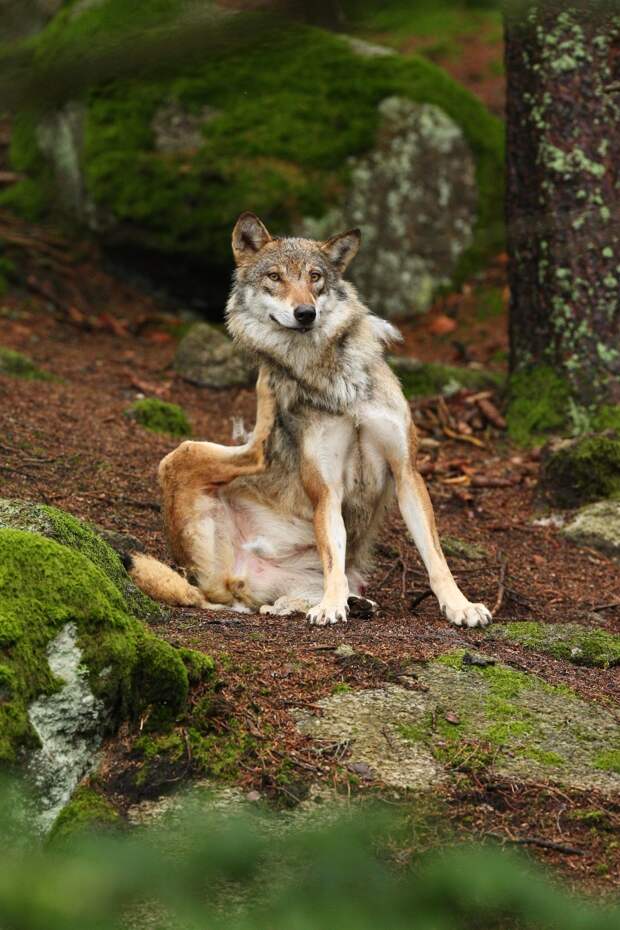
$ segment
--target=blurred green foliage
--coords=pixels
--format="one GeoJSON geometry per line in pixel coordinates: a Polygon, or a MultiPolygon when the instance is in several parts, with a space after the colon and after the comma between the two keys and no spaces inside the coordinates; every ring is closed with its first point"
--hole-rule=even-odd
{"type": "Polygon", "coordinates": [[[5,930],[119,930],[127,927],[188,930],[383,930],[526,930],[618,930],[620,911],[575,897],[525,860],[488,848],[460,847],[419,857],[413,866],[396,865],[398,846],[408,839],[393,820],[364,810],[330,825],[285,829],[266,813],[209,816],[190,806],[167,827],[161,824],[122,835],[115,830],[76,833],[44,848],[26,844],[15,791],[4,795],[0,863],[0,926],[5,930]]]}

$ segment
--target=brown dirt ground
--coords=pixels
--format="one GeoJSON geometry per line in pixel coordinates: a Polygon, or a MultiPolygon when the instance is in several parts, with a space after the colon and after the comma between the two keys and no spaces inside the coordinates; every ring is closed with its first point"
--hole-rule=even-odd
{"type": "MultiPolygon", "coordinates": [[[[0,344],[25,352],[60,380],[48,382],[19,380],[0,376],[0,495],[47,501],[76,515],[140,538],[152,555],[167,557],[157,505],[156,466],[176,441],[146,431],[123,416],[124,409],[141,393],[180,403],[190,416],[195,437],[230,442],[232,416],[252,424],[255,404],[253,390],[212,391],[189,386],[172,372],[174,319],[151,298],[104,274],[93,250],[86,248],[50,268],[31,242],[27,288],[0,299],[0,344]]],[[[214,654],[223,672],[222,708],[244,722],[256,738],[256,748],[241,762],[239,785],[273,797],[291,790],[277,785],[277,772],[286,758],[302,782],[322,777],[349,791],[346,760],[328,749],[321,753],[296,731],[288,709],[314,703],[343,681],[356,688],[397,679],[403,667],[459,645],[490,653],[512,665],[541,675],[550,682],[567,684],[584,697],[612,707],[620,692],[620,670],[586,670],[508,644],[487,644],[479,633],[448,627],[430,597],[412,610],[412,600],[427,587],[421,563],[396,513],[385,528],[367,591],[381,606],[376,618],[327,629],[308,628],[301,618],[242,616],[176,608],[169,623],[158,628],[160,636],[214,654]],[[335,657],[334,646],[349,642],[360,656],[346,662],[335,657]]],[[[448,439],[437,414],[459,424],[468,408],[466,391],[442,406],[437,400],[413,405],[423,438],[436,440],[437,447],[422,449],[421,461],[435,505],[440,531],[486,546],[490,556],[482,562],[451,561],[456,575],[469,596],[493,606],[499,599],[501,564],[506,564],[505,589],[495,616],[500,620],[537,619],[593,623],[620,633],[620,579],[617,565],[596,552],[569,546],[553,528],[531,525],[537,506],[538,455],[511,448],[503,434],[487,425],[468,438],[448,439]]],[[[531,847],[539,858],[559,866],[574,882],[609,892],[620,877],[620,804],[543,785],[498,784],[465,773],[445,794],[450,819],[457,832],[478,837],[496,833],[508,842],[535,837],[578,849],[576,854],[531,847]],[[570,818],[574,809],[606,809],[604,830],[570,818]]],[[[406,348],[418,355],[454,360],[453,336],[435,336],[429,320],[405,326],[406,348]]],[[[468,351],[484,360],[470,287],[447,301],[468,351]]],[[[117,770],[124,746],[122,739],[110,745],[109,772],[117,770]]],[[[505,320],[493,320],[491,342],[505,344],[505,320]]],[[[497,284],[501,260],[489,273],[497,284]]],[[[433,313],[445,315],[446,300],[433,313]]]]}

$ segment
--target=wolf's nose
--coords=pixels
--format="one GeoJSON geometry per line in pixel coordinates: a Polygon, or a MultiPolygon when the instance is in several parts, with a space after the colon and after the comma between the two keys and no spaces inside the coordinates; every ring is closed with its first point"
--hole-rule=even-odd
{"type": "Polygon", "coordinates": [[[316,317],[316,308],[312,305],[298,305],[294,311],[294,318],[303,326],[308,326],[313,323],[316,317]]]}

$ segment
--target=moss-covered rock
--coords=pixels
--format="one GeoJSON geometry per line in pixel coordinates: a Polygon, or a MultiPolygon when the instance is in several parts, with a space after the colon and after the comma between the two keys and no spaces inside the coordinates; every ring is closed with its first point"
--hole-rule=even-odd
{"type": "Polygon", "coordinates": [[[122,595],[129,613],[151,622],[161,621],[169,617],[169,612],[144,594],[136,587],[127,573],[119,556],[100,535],[95,528],[67,513],[51,506],[23,500],[0,498],[0,528],[14,528],[40,534],[85,555],[92,563],[110,579],[122,595]]]}
{"type": "Polygon", "coordinates": [[[52,826],[47,838],[49,844],[56,845],[79,836],[96,831],[118,829],[122,823],[120,815],[109,801],[90,786],[82,785],[76,790],[68,804],[61,811],[52,826]]]}
{"type": "Polygon", "coordinates": [[[352,763],[364,763],[383,781],[399,787],[431,788],[457,771],[491,770],[499,776],[537,782],[546,780],[580,789],[596,788],[614,794],[620,787],[618,772],[614,767],[620,748],[620,729],[614,715],[602,707],[584,701],[567,688],[551,686],[539,678],[491,660],[478,664],[462,649],[447,654],[415,670],[415,682],[426,690],[412,690],[390,684],[372,690],[333,695],[320,701],[321,716],[302,711],[297,712],[298,726],[306,736],[350,742],[352,763]]]}
{"type": "MultiPolygon", "coordinates": [[[[223,42],[203,55],[186,54],[180,41],[176,57],[168,50],[164,78],[160,59],[142,64],[141,79],[108,81],[87,94],[77,136],[73,117],[66,107],[60,108],[55,133],[42,154],[39,118],[22,113],[16,123],[12,147],[12,164],[28,178],[10,189],[11,204],[33,210],[51,198],[50,161],[58,178],[79,168],[78,184],[70,177],[69,191],[78,191],[84,219],[95,223],[99,233],[171,256],[183,255],[227,272],[230,266],[229,229],[234,216],[251,207],[278,233],[291,232],[303,216],[319,219],[340,203],[351,173],[350,156],[362,157],[374,149],[381,120],[380,104],[388,98],[436,106],[457,127],[474,161],[476,205],[470,246],[461,256],[460,271],[469,270],[495,251],[502,239],[503,127],[474,96],[431,63],[417,56],[362,56],[345,40],[321,30],[289,22],[268,28],[255,43],[223,42]],[[161,131],[171,107],[189,130],[180,141],[161,131]]],[[[32,43],[33,67],[45,70],[54,61],[88,55],[94,43],[109,47],[133,34],[143,43],[161,27],[162,32],[176,28],[188,3],[184,0],[158,2],[114,0],[87,6],[76,15],[76,1],[71,0],[32,43]]],[[[240,33],[243,14],[236,14],[240,33]]]]}
{"type": "Polygon", "coordinates": [[[577,623],[549,624],[534,622],[517,622],[505,624],[494,624],[487,634],[489,638],[506,638],[533,650],[547,654],[559,659],[564,659],[578,665],[606,668],[620,664],[620,636],[602,629],[583,626],[577,623]]]}
{"type": "Polygon", "coordinates": [[[53,376],[39,369],[29,357],[21,353],[0,346],[0,375],[7,375],[29,380],[53,380],[53,376]]]}
{"type": "Polygon", "coordinates": [[[620,501],[615,500],[597,502],[581,508],[573,518],[560,531],[564,537],[577,545],[595,548],[616,559],[620,559],[620,501]]]}
{"type": "MultiPolygon", "coordinates": [[[[0,703],[0,764],[26,764],[42,800],[41,824],[48,827],[85,774],[92,770],[103,735],[114,731],[122,721],[140,716],[147,728],[170,724],[184,711],[190,682],[183,654],[153,635],[142,622],[129,613],[125,599],[111,579],[84,554],[36,533],[4,528],[0,532],[0,634],[2,699],[0,703]]],[[[190,659],[193,679],[199,674],[210,674],[209,665],[190,659]]]]}
{"type": "Polygon", "coordinates": [[[543,458],[540,480],[540,485],[552,503],[562,507],[576,507],[599,500],[620,497],[620,436],[611,433],[602,435],[590,435],[553,444],[547,449],[543,458]]]}
{"type": "Polygon", "coordinates": [[[463,388],[474,390],[482,390],[501,386],[504,377],[498,373],[477,369],[433,363],[425,363],[413,358],[397,356],[390,356],[388,362],[399,378],[406,397],[417,396],[426,396],[439,394],[450,395],[463,388]]]}
{"type": "Polygon", "coordinates": [[[154,398],[144,398],[134,402],[124,413],[127,417],[134,420],[145,428],[155,432],[178,437],[187,437],[191,435],[191,427],[184,411],[180,406],[154,398]]]}

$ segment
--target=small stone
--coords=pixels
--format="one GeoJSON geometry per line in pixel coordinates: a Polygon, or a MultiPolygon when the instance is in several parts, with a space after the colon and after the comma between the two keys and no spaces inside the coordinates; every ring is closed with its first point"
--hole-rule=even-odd
{"type": "Polygon", "coordinates": [[[261,796],[259,792],[255,790],[250,790],[245,796],[246,800],[250,802],[255,803],[261,800],[261,796]]]}
{"type": "Polygon", "coordinates": [[[444,714],[444,719],[449,723],[455,725],[459,725],[461,721],[459,715],[452,711],[446,711],[444,714]]]}
{"type": "Polygon", "coordinates": [[[335,655],[340,658],[349,658],[355,655],[355,651],[351,645],[346,643],[341,643],[334,651],[335,655]]]}
{"type": "Polygon", "coordinates": [[[358,762],[356,763],[352,763],[348,766],[348,770],[357,775],[367,780],[374,780],[375,776],[374,772],[368,764],[363,762],[358,762]]]}
{"type": "Polygon", "coordinates": [[[488,657],[469,653],[466,652],[462,658],[462,664],[465,665],[481,667],[482,668],[495,665],[497,660],[488,657]]]}
{"type": "Polygon", "coordinates": [[[227,335],[206,323],[195,323],[179,344],[174,361],[174,368],[184,380],[201,387],[225,388],[249,384],[254,378],[255,370],[241,354],[227,335]]]}

